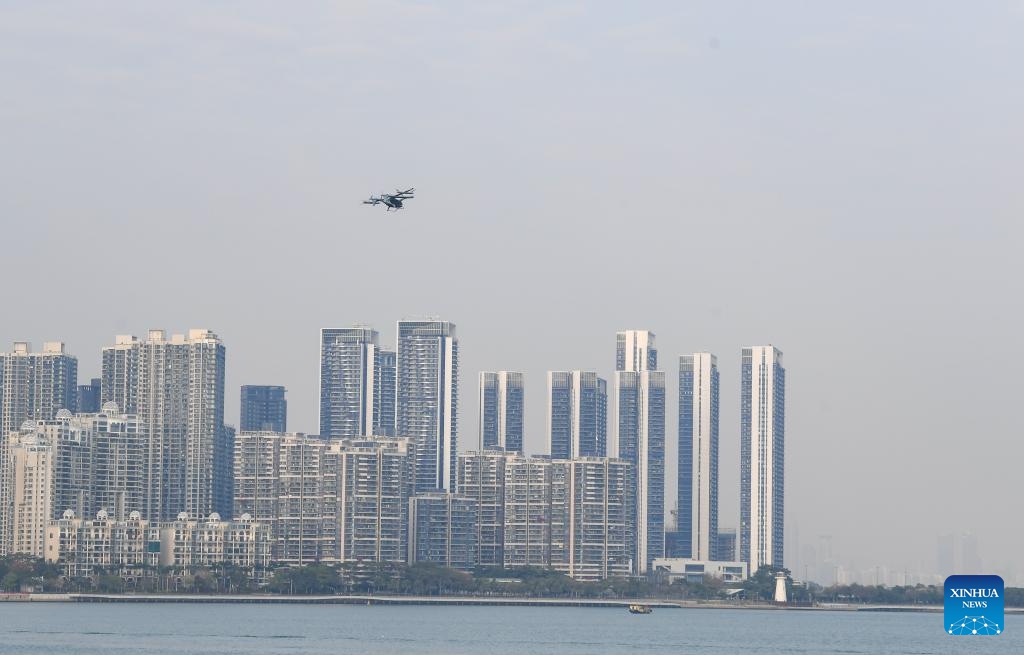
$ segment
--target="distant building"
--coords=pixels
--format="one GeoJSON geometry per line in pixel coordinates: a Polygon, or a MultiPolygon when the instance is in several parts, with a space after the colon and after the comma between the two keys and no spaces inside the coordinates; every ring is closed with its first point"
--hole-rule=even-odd
{"type": "Polygon", "coordinates": [[[320,435],[325,438],[352,438],[370,435],[373,431],[375,407],[379,413],[379,403],[375,394],[378,389],[375,377],[379,369],[376,360],[379,349],[379,336],[377,331],[367,327],[349,327],[345,328],[325,328],[321,330],[320,391],[320,435]]]}
{"type": "Polygon", "coordinates": [[[720,528],[717,533],[717,551],[720,561],[736,561],[737,545],[737,536],[736,529],[732,528],[720,528]]]}
{"type": "Polygon", "coordinates": [[[480,372],[480,443],[483,450],[501,449],[507,452],[523,453],[524,397],[523,373],[518,372],[504,371],[480,372]]]}
{"type": "Polygon", "coordinates": [[[338,509],[337,513],[339,561],[405,562],[408,550],[408,510],[412,487],[413,446],[410,440],[384,437],[342,440],[330,446],[327,456],[337,458],[338,509]]]}
{"type": "Polygon", "coordinates": [[[748,563],[750,576],[763,566],[784,567],[784,512],[785,374],[781,351],[771,345],[743,348],[741,354],[741,430],[740,559],[748,563]]]}
{"type": "MultiPolygon", "coordinates": [[[[552,460],[547,457],[528,457],[515,455],[505,458],[503,551],[504,566],[508,568],[525,566],[550,567],[552,559],[552,460]]],[[[563,482],[559,489],[561,504],[567,491],[563,482]]],[[[562,479],[566,473],[565,466],[561,465],[562,479]]],[[[564,537],[564,529],[559,533],[564,537]]]]}
{"type": "Polygon", "coordinates": [[[616,438],[613,455],[629,463],[628,493],[632,522],[629,528],[630,557],[636,574],[647,573],[653,559],[664,556],[665,379],[664,373],[656,370],[657,356],[654,332],[630,330],[617,333],[615,385],[615,416],[613,421],[616,438]]]}
{"type": "Polygon", "coordinates": [[[674,559],[687,557],[691,550],[691,540],[689,535],[679,531],[675,530],[665,532],[665,558],[669,558],[674,559]]]}
{"type": "Polygon", "coordinates": [[[184,510],[191,516],[206,516],[215,511],[225,515],[231,513],[232,433],[224,424],[225,347],[215,333],[204,329],[191,329],[187,335],[177,334],[168,338],[164,330],[150,330],[145,341],[126,335],[117,336],[114,345],[104,348],[101,393],[104,404],[115,403],[120,412],[136,416],[143,427],[143,497],[145,505],[139,512],[149,520],[171,520],[184,510]]]}
{"type": "Polygon", "coordinates": [[[78,415],[62,410],[53,421],[26,422],[21,431],[11,433],[0,476],[9,482],[0,492],[0,515],[5,517],[1,542],[9,552],[27,552],[40,555],[46,521],[58,518],[68,509],[80,516],[104,511],[122,520],[143,503],[142,484],[142,438],[136,418],[115,412],[78,415]]]}
{"type": "Polygon", "coordinates": [[[361,561],[406,561],[408,544],[408,502],[412,486],[412,446],[410,440],[384,437],[369,437],[328,441],[307,435],[258,432],[238,434],[235,450],[235,515],[250,514],[255,520],[269,525],[274,537],[274,561],[296,565],[317,562],[361,561]]]}
{"type": "Polygon", "coordinates": [[[282,386],[242,385],[241,390],[240,422],[239,431],[244,432],[266,431],[275,432],[287,432],[287,402],[285,397],[286,389],[282,386]]]}
{"type": "Polygon", "coordinates": [[[679,357],[678,468],[677,502],[678,514],[678,530],[681,534],[680,556],[703,561],[722,559],[717,552],[718,508],[719,397],[719,374],[716,357],[709,353],[695,353],[679,357]]]}
{"type": "Polygon", "coordinates": [[[75,406],[77,413],[96,413],[100,411],[101,403],[101,378],[92,378],[89,385],[78,385],[77,390],[77,398],[75,406]]]}
{"type": "Polygon", "coordinates": [[[578,371],[550,371],[548,375],[549,396],[548,401],[549,440],[551,459],[570,459],[578,457],[605,457],[607,453],[607,383],[594,372],[578,371]]]}
{"type": "Polygon", "coordinates": [[[116,335],[114,345],[102,348],[101,402],[101,406],[111,402],[116,404],[119,410],[127,414],[136,414],[139,410],[138,398],[139,388],[139,360],[141,352],[141,343],[137,337],[130,335],[116,335]]]}
{"type": "Polygon", "coordinates": [[[431,320],[403,320],[398,322],[396,416],[396,435],[413,439],[415,452],[415,491],[419,493],[441,490],[453,491],[457,482],[457,429],[459,354],[455,324],[447,321],[431,320]]]}
{"type": "Polygon", "coordinates": [[[338,561],[337,526],[338,512],[337,457],[328,457],[329,442],[318,437],[299,434],[289,434],[282,437],[278,454],[278,498],[276,522],[274,526],[274,560],[283,564],[302,566],[323,561],[338,561]]]}
{"type": "Polygon", "coordinates": [[[77,509],[81,511],[90,498],[90,460],[89,443],[70,428],[69,421],[71,414],[63,409],[56,420],[49,421],[25,422],[21,431],[9,433],[2,465],[2,477],[5,481],[0,507],[0,515],[5,517],[1,541],[4,554],[25,553],[42,558],[47,521],[56,518],[65,509],[77,509]]]}
{"type": "Polygon", "coordinates": [[[461,495],[439,492],[421,494],[411,498],[409,515],[410,525],[409,563],[432,562],[449,567],[468,571],[476,567],[477,504],[475,499],[461,495]]]}
{"type": "Polygon", "coordinates": [[[222,520],[219,514],[214,513],[203,519],[192,519],[182,512],[175,520],[156,525],[159,535],[159,566],[180,568],[211,567],[222,563],[246,570],[267,569],[271,561],[271,547],[272,539],[269,527],[244,515],[233,521],[222,520]]]}
{"type": "Polygon", "coordinates": [[[632,521],[627,500],[628,463],[620,459],[587,457],[573,460],[552,462],[551,493],[551,566],[577,580],[597,581],[612,577],[627,577],[630,573],[630,555],[628,545],[628,531],[632,521]]]}
{"type": "Polygon", "coordinates": [[[746,562],[732,561],[721,561],[699,560],[688,558],[662,558],[654,561],[652,571],[657,578],[669,584],[680,580],[690,584],[703,584],[706,577],[715,577],[726,583],[740,583],[748,578],[748,570],[746,562]]]}
{"type": "Polygon", "coordinates": [[[397,436],[395,428],[396,412],[397,356],[395,351],[379,349],[375,351],[374,362],[375,367],[374,382],[374,402],[372,434],[391,437],[397,436]]]}
{"type": "Polygon", "coordinates": [[[65,510],[59,519],[49,521],[46,528],[45,547],[45,558],[48,563],[58,564],[63,575],[69,578],[84,578],[102,572],[140,575],[145,569],[154,569],[160,565],[160,529],[142,518],[136,510],[123,520],[114,519],[105,511],[98,512],[93,519],[78,518],[73,510],[65,510]]]}
{"type": "Polygon", "coordinates": [[[245,571],[251,579],[262,582],[266,578],[271,560],[271,537],[269,527],[244,515],[233,521],[222,520],[216,512],[201,520],[191,519],[183,512],[172,522],[148,522],[137,510],[125,519],[114,519],[102,510],[92,519],[79,518],[69,509],[58,519],[49,521],[46,530],[46,561],[58,565],[68,578],[80,578],[95,575],[101,572],[134,577],[150,575],[158,567],[170,567],[178,572],[226,565],[245,571]]]}
{"type": "Polygon", "coordinates": [[[477,565],[504,567],[506,462],[512,456],[501,451],[470,451],[459,456],[459,484],[460,494],[475,499],[478,509],[478,517],[476,523],[477,565]]]}
{"type": "Polygon", "coordinates": [[[12,352],[0,354],[0,450],[8,434],[19,430],[25,421],[49,420],[54,418],[60,409],[75,412],[77,397],[77,358],[66,353],[64,342],[44,342],[42,352],[33,353],[28,342],[15,342],[12,352]]]}

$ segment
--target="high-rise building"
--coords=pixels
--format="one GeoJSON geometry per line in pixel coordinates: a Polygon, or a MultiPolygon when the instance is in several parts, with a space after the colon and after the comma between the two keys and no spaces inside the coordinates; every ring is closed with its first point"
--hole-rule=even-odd
{"type": "Polygon", "coordinates": [[[784,515],[785,373],[781,351],[770,345],[743,348],[741,354],[741,468],[740,559],[748,564],[750,575],[754,575],[761,566],[784,567],[784,515]]]}
{"type": "Polygon", "coordinates": [[[571,460],[552,461],[551,492],[551,566],[577,580],[597,581],[612,577],[624,577],[630,574],[630,556],[628,542],[628,532],[631,521],[627,492],[629,463],[613,458],[584,457],[571,460]]]}
{"type": "Polygon", "coordinates": [[[615,446],[612,454],[629,463],[627,493],[633,522],[629,527],[629,547],[635,573],[646,574],[653,560],[664,556],[664,532],[665,384],[664,373],[654,370],[658,359],[653,332],[632,330],[617,333],[615,387],[615,446]]]}
{"type": "Polygon", "coordinates": [[[290,564],[347,561],[406,561],[408,545],[408,501],[412,486],[412,446],[410,440],[384,437],[326,440],[301,434],[258,432],[238,434],[235,446],[235,514],[251,514],[255,520],[270,525],[275,539],[274,560],[290,564]]]}
{"type": "Polygon", "coordinates": [[[89,385],[78,385],[77,390],[77,398],[75,406],[78,413],[99,413],[101,406],[101,378],[92,378],[89,385]]]}
{"type": "Polygon", "coordinates": [[[9,433],[19,430],[25,421],[52,420],[61,409],[75,412],[77,396],[77,358],[66,353],[64,342],[44,342],[42,353],[33,353],[28,342],[15,342],[13,352],[0,354],[0,446],[9,433]]]}
{"type": "Polygon", "coordinates": [[[618,332],[616,336],[616,371],[636,371],[657,370],[657,352],[654,333],[646,330],[629,330],[618,332]]]}
{"type": "Polygon", "coordinates": [[[412,488],[412,443],[407,439],[380,437],[345,440],[332,444],[328,452],[338,458],[337,473],[338,493],[338,538],[339,560],[344,561],[405,562],[408,552],[409,500],[412,488]]]}
{"type": "MultiPolygon", "coordinates": [[[[116,412],[73,415],[62,409],[52,421],[26,422],[20,431],[11,433],[6,457],[0,457],[5,472],[0,476],[10,481],[10,485],[0,489],[0,532],[6,536],[0,540],[12,547],[15,535],[24,534],[26,517],[34,517],[39,520],[55,520],[68,509],[82,516],[104,511],[122,518],[142,504],[142,446],[138,423],[134,416],[125,416],[116,412]],[[20,527],[7,522],[16,515],[21,517],[20,527]]],[[[35,545],[40,544],[38,528],[32,530],[35,545]]],[[[24,547],[26,542],[20,541],[16,547],[24,547]]]]}
{"type": "Polygon", "coordinates": [[[236,436],[234,444],[233,500],[234,504],[233,517],[249,514],[257,521],[269,524],[276,537],[279,498],[280,494],[280,458],[283,440],[290,438],[305,438],[304,435],[287,435],[282,433],[258,431],[254,432],[240,431],[236,436]]]}
{"type": "Polygon", "coordinates": [[[478,517],[476,522],[477,544],[476,563],[481,566],[504,566],[505,497],[506,461],[512,456],[500,451],[470,451],[459,456],[459,488],[461,494],[476,500],[478,509],[478,517]]]}
{"type": "Polygon", "coordinates": [[[325,561],[337,561],[337,457],[328,457],[329,442],[318,437],[299,434],[287,434],[281,439],[278,454],[278,493],[277,514],[274,530],[275,545],[274,560],[289,565],[304,565],[325,561]]]}
{"type": "Polygon", "coordinates": [[[367,436],[373,433],[376,383],[375,376],[378,370],[375,360],[379,348],[377,331],[366,327],[326,328],[321,330],[320,407],[320,435],[325,438],[350,438],[367,436]]]}
{"type": "Polygon", "coordinates": [[[553,459],[569,459],[579,457],[603,457],[607,455],[607,383],[594,372],[578,371],[550,371],[548,375],[549,398],[548,409],[550,454],[553,459]]]}
{"type": "Polygon", "coordinates": [[[524,389],[523,374],[519,372],[497,371],[497,372],[480,372],[480,443],[483,450],[500,449],[509,452],[523,453],[524,389]]]}
{"type": "MultiPolygon", "coordinates": [[[[552,460],[547,457],[526,457],[515,455],[506,458],[505,465],[504,498],[504,540],[503,551],[505,568],[524,566],[547,567],[551,565],[552,535],[552,460]]],[[[565,489],[564,484],[559,487],[564,497],[565,489]]],[[[564,530],[557,532],[564,537],[564,530]]],[[[564,465],[560,465],[564,476],[564,465]]]]}
{"type": "MultiPolygon", "coordinates": [[[[134,511],[138,511],[144,506],[143,481],[144,464],[143,459],[145,433],[136,416],[124,414],[118,411],[114,403],[108,403],[100,412],[92,414],[81,414],[69,421],[73,432],[78,432],[74,439],[88,445],[90,465],[87,502],[80,508],[83,516],[89,516],[103,510],[113,519],[124,521],[134,511]]],[[[73,507],[57,507],[58,511],[77,508],[73,507]]]]}
{"type": "Polygon", "coordinates": [[[396,437],[395,425],[396,415],[396,351],[379,349],[375,351],[374,363],[375,367],[374,384],[373,435],[396,437]]]}
{"type": "Polygon", "coordinates": [[[678,530],[681,534],[682,557],[698,560],[729,560],[717,553],[718,509],[719,396],[719,374],[716,357],[709,353],[695,353],[679,357],[679,413],[678,484],[677,488],[678,530]]]}
{"type": "Polygon", "coordinates": [[[476,500],[466,496],[440,492],[418,494],[410,499],[409,522],[409,563],[433,562],[447,567],[471,571],[476,565],[477,507],[476,500]]]}
{"type": "Polygon", "coordinates": [[[67,410],[61,410],[53,421],[26,422],[20,431],[10,433],[3,462],[4,478],[7,482],[0,503],[0,514],[5,515],[2,551],[8,553],[25,553],[42,558],[47,520],[56,519],[64,509],[83,511],[91,501],[89,488],[91,469],[89,441],[71,424],[72,416],[67,410]]]}
{"type": "MultiPolygon", "coordinates": [[[[28,342],[15,342],[11,353],[0,353],[0,498],[12,498],[14,480],[6,477],[10,468],[4,464],[7,458],[6,443],[11,434],[20,430],[26,422],[44,421],[54,419],[60,410],[74,411],[77,399],[77,359],[66,353],[63,342],[45,342],[41,353],[33,353],[28,342]]],[[[4,548],[3,535],[10,533],[13,509],[9,507],[6,512],[0,500],[0,549],[4,548]]]]}
{"type": "Polygon", "coordinates": [[[285,396],[285,386],[242,385],[241,392],[240,432],[254,432],[258,431],[285,432],[287,428],[287,402],[285,396]]]}
{"type": "Polygon", "coordinates": [[[717,545],[718,561],[736,561],[736,538],[737,536],[735,528],[720,528],[717,533],[717,545]]]}
{"type": "Polygon", "coordinates": [[[119,411],[129,414],[138,413],[139,371],[139,359],[142,348],[138,338],[130,335],[116,335],[115,344],[102,349],[101,406],[112,402],[117,404],[119,411]]]}
{"type": "Polygon", "coordinates": [[[39,435],[26,424],[26,431],[8,433],[5,456],[2,460],[5,483],[0,503],[0,555],[23,553],[42,558],[44,553],[45,529],[54,512],[56,467],[54,446],[45,436],[39,435]]]}
{"type": "MultiPolygon", "coordinates": [[[[209,330],[193,329],[186,335],[174,335],[168,340],[163,330],[150,330],[146,342],[123,338],[104,356],[104,363],[113,362],[113,367],[137,357],[134,386],[139,418],[146,433],[144,460],[145,509],[141,513],[150,520],[171,520],[183,511],[192,517],[204,517],[215,511],[226,516],[231,514],[233,452],[232,433],[223,423],[224,409],[225,349],[220,339],[209,330]]],[[[119,395],[131,406],[130,389],[118,389],[116,383],[111,387],[104,386],[104,397],[116,403],[119,395]]],[[[103,379],[117,380],[119,375],[105,370],[103,379]]],[[[126,384],[133,384],[126,375],[126,384]]]]}
{"type": "Polygon", "coordinates": [[[403,320],[398,322],[396,432],[397,436],[412,438],[415,449],[415,489],[417,493],[442,489],[453,490],[456,483],[457,445],[458,371],[458,343],[455,324],[446,321],[428,320],[403,320]]]}

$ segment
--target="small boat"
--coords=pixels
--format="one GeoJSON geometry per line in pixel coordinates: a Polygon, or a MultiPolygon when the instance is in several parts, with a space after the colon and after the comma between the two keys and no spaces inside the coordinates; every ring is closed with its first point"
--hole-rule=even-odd
{"type": "Polygon", "coordinates": [[[635,614],[651,614],[653,611],[650,606],[641,604],[630,604],[628,607],[630,613],[635,614]]]}

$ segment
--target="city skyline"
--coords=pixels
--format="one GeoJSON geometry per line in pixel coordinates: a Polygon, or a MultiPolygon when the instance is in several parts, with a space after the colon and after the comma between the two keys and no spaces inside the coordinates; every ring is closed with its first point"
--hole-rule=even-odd
{"type": "Polygon", "coordinates": [[[976,492],[1012,498],[1022,452],[1014,409],[1020,385],[1007,359],[1024,324],[1020,295],[1023,202],[1014,172],[1022,169],[1021,10],[1018,1],[972,5],[865,2],[841,8],[819,3],[646,3],[642,6],[326,3],[301,9],[264,3],[244,10],[187,1],[147,8],[15,3],[0,7],[0,72],[7,90],[0,114],[5,151],[0,215],[9,249],[0,264],[6,295],[0,343],[62,341],[79,360],[79,382],[101,376],[98,354],[118,333],[144,336],[151,326],[209,326],[228,345],[226,422],[238,426],[237,392],[241,384],[268,383],[288,388],[290,429],[317,433],[319,328],[360,323],[376,326],[389,348],[395,319],[435,313],[459,324],[461,448],[476,442],[477,371],[517,370],[525,374],[525,451],[545,451],[546,375],[549,370],[589,370],[612,382],[611,334],[640,326],[656,332],[666,378],[666,498],[675,499],[678,354],[715,352],[720,367],[720,528],[739,527],[740,346],[777,343],[787,357],[786,517],[809,547],[830,535],[833,559],[852,570],[933,568],[939,535],[971,533],[987,567],[1023,566],[1024,525],[1006,520],[1004,505],[977,502],[976,492]],[[398,213],[360,205],[370,192],[416,186],[416,198],[398,213]],[[986,458],[948,471],[965,438],[986,458]],[[859,528],[871,523],[884,540],[859,528]]]}

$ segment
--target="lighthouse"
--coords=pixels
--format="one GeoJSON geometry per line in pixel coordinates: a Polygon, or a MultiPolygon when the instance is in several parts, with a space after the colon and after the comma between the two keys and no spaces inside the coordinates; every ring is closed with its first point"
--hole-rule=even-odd
{"type": "Polygon", "coordinates": [[[776,582],[774,597],[774,602],[780,604],[787,604],[786,581],[786,575],[784,572],[778,571],[775,576],[776,582]]]}

